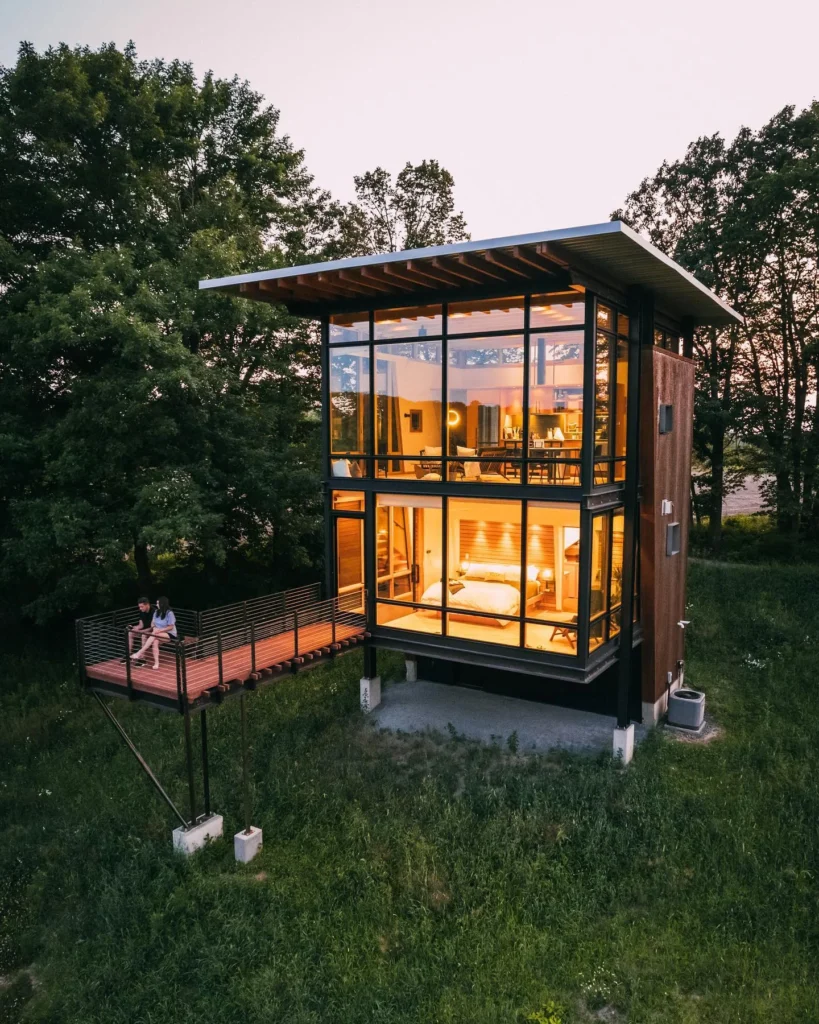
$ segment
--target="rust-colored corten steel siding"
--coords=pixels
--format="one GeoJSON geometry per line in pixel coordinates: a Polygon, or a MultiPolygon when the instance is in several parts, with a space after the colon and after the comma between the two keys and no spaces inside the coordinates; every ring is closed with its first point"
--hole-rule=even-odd
{"type": "Polygon", "coordinates": [[[677,662],[684,658],[684,631],[678,624],[685,614],[694,388],[694,362],[679,355],[656,347],[643,351],[641,391],[640,474],[642,497],[640,512],[641,584],[641,619],[644,631],[642,666],[642,701],[654,703],[665,693],[668,671],[675,681],[678,675],[677,662]],[[680,554],[668,556],[666,548],[668,524],[680,523],[680,554]],[[669,433],[659,434],[659,408],[661,404],[673,404],[673,428],[669,433]],[[673,514],[661,515],[662,499],[673,501],[673,514]]]}

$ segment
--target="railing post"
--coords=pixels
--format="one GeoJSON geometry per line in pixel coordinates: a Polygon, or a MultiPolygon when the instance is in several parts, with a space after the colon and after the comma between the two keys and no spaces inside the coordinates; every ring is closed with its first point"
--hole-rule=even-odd
{"type": "Polygon", "coordinates": [[[210,817],[210,799],[209,776],[207,727],[206,710],[204,709],[200,712],[201,718],[201,750],[203,781],[203,794],[205,815],[210,817]]]}
{"type": "Polygon", "coordinates": [[[248,764],[247,724],[246,701],[246,695],[243,690],[240,697],[241,725],[242,757],[243,791],[243,807],[245,827],[245,833],[250,834],[252,830],[250,820],[249,774],[248,764]]]}
{"type": "Polygon", "coordinates": [[[222,640],[222,635],[220,630],[217,634],[217,652],[218,674],[218,681],[220,686],[223,685],[223,663],[222,640]]]}
{"type": "Polygon", "coordinates": [[[298,615],[298,611],[294,611],[294,657],[298,657],[299,653],[298,615]]]}
{"type": "Polygon", "coordinates": [[[256,661],[255,638],[255,620],[251,620],[250,624],[251,670],[252,674],[256,672],[256,661]]]}
{"type": "Polygon", "coordinates": [[[131,664],[130,643],[130,628],[127,626],[124,633],[125,647],[126,682],[129,701],[133,699],[132,668],[131,664]]]}
{"type": "Polygon", "coordinates": [[[184,707],[182,686],[181,665],[180,654],[178,646],[175,645],[176,674],[177,688],[177,694],[180,712],[184,713],[184,707]]]}
{"type": "Polygon", "coordinates": [[[196,812],[192,744],[191,739],[190,716],[190,711],[187,705],[184,710],[184,727],[189,795],[190,809],[190,825],[193,826],[196,822],[196,812]]]}
{"type": "Polygon", "coordinates": [[[183,693],[186,709],[188,704],[187,677],[187,658],[185,644],[181,644],[181,654],[182,676],[183,693]]]}
{"type": "Polygon", "coordinates": [[[332,643],[335,644],[336,640],[336,622],[337,600],[336,598],[330,598],[331,607],[331,611],[332,643]]]}
{"type": "Polygon", "coordinates": [[[75,625],[76,633],[77,659],[78,673],[81,684],[84,684],[86,680],[85,667],[85,657],[84,644],[85,642],[83,624],[83,620],[79,619],[75,625]]]}

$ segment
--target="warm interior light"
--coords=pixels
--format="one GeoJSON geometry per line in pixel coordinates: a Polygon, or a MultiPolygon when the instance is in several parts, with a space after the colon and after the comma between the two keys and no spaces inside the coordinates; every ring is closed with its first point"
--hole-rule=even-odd
{"type": "Polygon", "coordinates": [[[539,578],[542,582],[546,582],[551,581],[554,577],[554,570],[549,567],[544,567],[540,573],[539,578]]]}
{"type": "Polygon", "coordinates": [[[461,573],[467,573],[469,569],[469,555],[467,552],[460,564],[459,568],[461,573]]]}
{"type": "Polygon", "coordinates": [[[460,416],[456,409],[449,409],[447,416],[447,421],[450,426],[456,426],[460,421],[460,416]]]}

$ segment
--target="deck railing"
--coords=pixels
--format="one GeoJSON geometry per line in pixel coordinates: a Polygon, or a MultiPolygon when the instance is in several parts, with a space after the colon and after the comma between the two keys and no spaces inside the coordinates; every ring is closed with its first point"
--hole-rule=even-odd
{"type": "MultiPolygon", "coordinates": [[[[189,625],[179,643],[161,645],[160,656],[166,666],[172,658],[180,710],[207,690],[248,682],[273,671],[294,668],[319,656],[334,654],[349,642],[347,638],[363,633],[366,628],[366,595],[360,592],[320,601],[319,584],[197,613],[184,610],[189,625]],[[196,616],[196,634],[191,628],[190,616],[196,616]]],[[[83,679],[96,678],[89,670],[104,663],[122,663],[128,696],[134,696],[134,673],[130,658],[129,626],[133,626],[134,614],[132,608],[77,620],[77,642],[80,674],[83,679]]],[[[174,609],[181,626],[180,610],[174,609]]]]}

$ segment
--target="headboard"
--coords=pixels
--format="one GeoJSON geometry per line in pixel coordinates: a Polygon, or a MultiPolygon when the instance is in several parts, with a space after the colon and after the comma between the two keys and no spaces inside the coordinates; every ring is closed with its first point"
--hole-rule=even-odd
{"type": "Polygon", "coordinates": [[[509,565],[520,565],[521,551],[521,525],[487,521],[461,520],[459,532],[459,561],[463,561],[468,555],[470,562],[509,565]]]}

